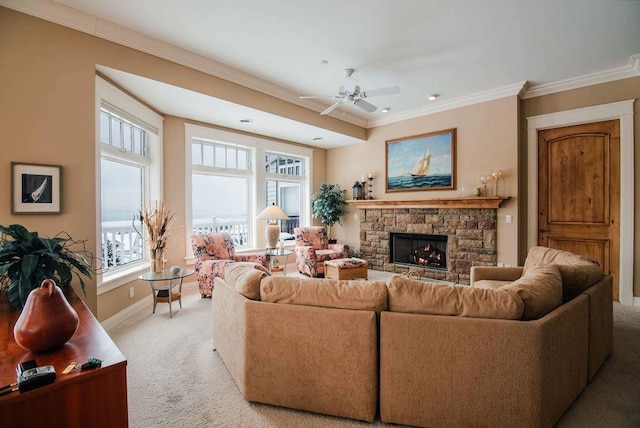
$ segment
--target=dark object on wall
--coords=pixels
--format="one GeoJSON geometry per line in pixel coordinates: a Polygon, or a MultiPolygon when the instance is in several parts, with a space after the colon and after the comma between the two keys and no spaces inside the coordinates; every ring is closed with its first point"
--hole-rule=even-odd
{"type": "Polygon", "coordinates": [[[54,165],[46,165],[12,162],[11,207],[12,214],[61,214],[61,177],[62,167],[54,165]]]}

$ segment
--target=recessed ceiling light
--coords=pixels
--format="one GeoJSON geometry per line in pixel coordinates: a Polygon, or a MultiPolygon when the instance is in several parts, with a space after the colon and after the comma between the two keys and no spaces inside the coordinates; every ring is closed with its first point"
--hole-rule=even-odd
{"type": "Polygon", "coordinates": [[[386,113],[390,111],[391,109],[390,107],[386,107],[382,109],[381,112],[386,113]]]}
{"type": "Polygon", "coordinates": [[[428,98],[429,101],[433,101],[437,99],[439,96],[439,94],[431,94],[433,95],[429,95],[428,98]]]}
{"type": "Polygon", "coordinates": [[[315,137],[311,140],[315,141],[319,141],[323,140],[323,137],[315,137]]]}
{"type": "Polygon", "coordinates": [[[239,122],[242,123],[251,123],[254,121],[251,119],[240,119],[239,122]]]}

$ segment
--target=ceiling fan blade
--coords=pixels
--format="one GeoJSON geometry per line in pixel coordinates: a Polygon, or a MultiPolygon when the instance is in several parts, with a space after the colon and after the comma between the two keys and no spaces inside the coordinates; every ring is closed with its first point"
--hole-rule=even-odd
{"type": "Polygon", "coordinates": [[[353,104],[370,113],[374,112],[377,108],[377,107],[367,102],[362,99],[357,99],[353,101],[353,104]]]}
{"type": "Polygon", "coordinates": [[[334,98],[332,99],[341,98],[338,96],[334,95],[330,96],[328,95],[326,96],[299,96],[300,99],[308,99],[327,98],[334,98]]]}
{"type": "Polygon", "coordinates": [[[361,93],[362,98],[363,97],[370,97],[386,95],[390,95],[397,94],[401,92],[401,90],[399,86],[394,86],[392,87],[388,87],[365,91],[361,93]]]}
{"type": "Polygon", "coordinates": [[[321,115],[325,115],[329,113],[342,104],[344,100],[341,99],[320,113],[321,115]]]}

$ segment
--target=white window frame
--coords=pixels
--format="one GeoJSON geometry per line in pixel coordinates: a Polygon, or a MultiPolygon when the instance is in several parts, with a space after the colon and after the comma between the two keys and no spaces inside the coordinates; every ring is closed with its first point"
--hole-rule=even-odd
{"type": "Polygon", "coordinates": [[[265,207],[265,180],[268,178],[291,181],[294,177],[301,180],[301,203],[300,224],[310,224],[310,205],[313,158],[313,149],[269,140],[255,136],[251,136],[190,124],[185,124],[185,225],[186,259],[188,263],[194,263],[193,252],[191,247],[192,221],[192,174],[194,170],[192,163],[192,143],[193,139],[216,141],[239,146],[249,148],[251,153],[250,187],[247,218],[253,220],[248,223],[250,244],[240,251],[254,251],[261,248],[265,248],[264,227],[264,221],[259,221],[254,218],[265,207]],[[287,156],[292,156],[302,158],[305,164],[303,177],[299,177],[277,174],[267,174],[264,167],[265,152],[277,153],[287,156]]]}
{"type": "MultiPolygon", "coordinates": [[[[101,254],[102,238],[101,175],[101,160],[103,156],[112,160],[121,160],[126,163],[143,166],[144,172],[143,202],[162,199],[163,191],[163,117],[97,75],[95,81],[96,96],[95,101],[96,181],[96,245],[95,254],[101,254]],[[147,133],[147,161],[140,161],[140,156],[125,152],[121,152],[116,148],[100,143],[100,111],[102,107],[144,129],[147,133]]],[[[114,289],[137,279],[140,274],[149,269],[149,262],[148,253],[145,248],[144,259],[111,269],[107,272],[98,271],[97,277],[98,295],[114,289]]]]}

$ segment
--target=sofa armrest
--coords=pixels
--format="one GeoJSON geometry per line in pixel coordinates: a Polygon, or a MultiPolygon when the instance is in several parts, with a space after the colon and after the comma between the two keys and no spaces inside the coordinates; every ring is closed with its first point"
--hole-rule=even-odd
{"type": "Polygon", "coordinates": [[[475,281],[485,280],[508,281],[514,281],[518,279],[522,276],[523,269],[521,266],[513,267],[480,266],[471,266],[470,285],[472,286],[475,281]]]}
{"type": "Polygon", "coordinates": [[[599,369],[611,353],[613,346],[613,310],[612,287],[612,277],[609,275],[604,275],[602,279],[581,294],[589,296],[589,366],[588,381],[591,382],[599,369]]]}

